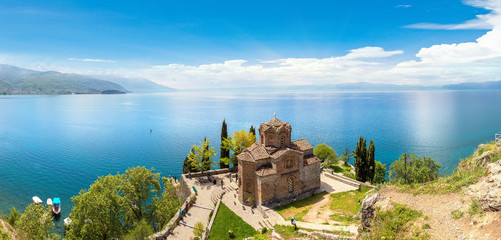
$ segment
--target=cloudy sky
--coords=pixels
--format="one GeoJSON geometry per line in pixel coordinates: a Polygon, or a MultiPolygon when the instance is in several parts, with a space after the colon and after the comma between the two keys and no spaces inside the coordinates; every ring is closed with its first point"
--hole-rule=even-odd
{"type": "Polygon", "coordinates": [[[110,74],[133,78],[142,77],[178,89],[236,88],[254,86],[326,85],[359,82],[434,85],[465,82],[477,82],[501,80],[501,0],[457,0],[313,1],[174,1],[166,0],[162,1],[26,0],[0,0],[0,63],[38,70],[53,70],[65,72],[89,74],[110,74]]]}

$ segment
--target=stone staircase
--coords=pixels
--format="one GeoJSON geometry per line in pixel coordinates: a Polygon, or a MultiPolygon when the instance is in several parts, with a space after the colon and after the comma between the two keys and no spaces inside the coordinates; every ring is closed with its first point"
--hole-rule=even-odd
{"type": "Polygon", "coordinates": [[[263,228],[266,227],[268,229],[273,229],[274,227],[274,226],[268,219],[264,218],[263,219],[259,221],[259,225],[263,228]]]}
{"type": "Polygon", "coordinates": [[[214,190],[211,194],[211,200],[215,205],[220,198],[221,200],[222,195],[225,193],[226,193],[237,190],[238,188],[236,184],[234,183],[230,183],[229,185],[225,185],[223,189],[214,190]]]}

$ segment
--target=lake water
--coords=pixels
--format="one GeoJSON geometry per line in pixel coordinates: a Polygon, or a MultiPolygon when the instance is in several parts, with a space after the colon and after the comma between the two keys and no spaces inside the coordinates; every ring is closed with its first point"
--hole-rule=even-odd
{"type": "MultiPolygon", "coordinates": [[[[455,168],[460,160],[471,154],[478,144],[492,141],[496,132],[501,131],[501,91],[419,91],[414,92],[378,92],[266,94],[186,93],[106,95],[26,96],[0,96],[0,213],[8,213],[8,209],[13,206],[22,210],[31,202],[31,197],[37,195],[45,201],[48,197],[60,197],[62,201],[62,219],[68,215],[72,206],[70,198],[93,183],[98,176],[123,172],[129,167],[140,166],[153,167],[164,176],[181,174],[183,161],[193,144],[199,144],[207,135],[219,154],[221,121],[226,118],[230,135],[234,130],[247,129],[252,125],[256,126],[271,119],[276,111],[278,118],[291,124],[293,139],[305,138],[314,145],[324,142],[334,147],[339,155],[347,146],[353,151],[360,136],[375,140],[376,159],[388,165],[406,151],[433,157],[442,165],[442,171],[449,172],[455,168]]],[[[62,231],[61,219],[57,224],[57,233],[62,231]]]]}

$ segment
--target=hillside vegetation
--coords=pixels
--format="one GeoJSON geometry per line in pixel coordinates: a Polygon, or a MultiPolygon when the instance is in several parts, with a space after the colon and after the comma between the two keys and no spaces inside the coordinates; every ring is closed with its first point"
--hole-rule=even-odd
{"type": "Polygon", "coordinates": [[[8,65],[0,64],[0,94],[6,95],[9,94],[91,94],[102,93],[103,91],[112,90],[122,92],[128,92],[125,88],[118,84],[107,81],[96,79],[88,76],[75,74],[69,74],[52,71],[44,72],[25,69],[8,65]]]}
{"type": "MultiPolygon", "coordinates": [[[[499,214],[501,210],[501,148],[493,142],[486,144],[481,144],[470,157],[462,160],[455,171],[450,174],[439,176],[433,176],[433,174],[426,174],[430,180],[425,182],[399,181],[390,180],[390,182],[380,187],[378,191],[378,196],[374,196],[377,200],[367,207],[365,217],[371,219],[370,227],[363,232],[364,239],[377,239],[381,238],[394,239],[501,239],[501,219],[499,214]],[[374,218],[369,214],[374,213],[374,218]]],[[[364,204],[370,204],[368,199],[364,204]]]]}

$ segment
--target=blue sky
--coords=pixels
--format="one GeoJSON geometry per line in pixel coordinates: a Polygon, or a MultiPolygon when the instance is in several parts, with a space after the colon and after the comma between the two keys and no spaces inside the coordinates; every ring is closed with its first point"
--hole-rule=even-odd
{"type": "Polygon", "coordinates": [[[182,89],[186,88],[237,87],[251,85],[316,85],[363,81],[388,83],[433,85],[468,81],[499,80],[500,73],[495,66],[501,56],[498,48],[489,43],[498,40],[500,0],[440,1],[419,0],[405,1],[191,1],[0,1],[0,62],[40,70],[52,70],[89,74],[114,74],[129,77],[146,77],[163,84],[182,89]],[[464,56],[474,69],[442,75],[453,69],[464,68],[466,63],[456,61],[464,56]],[[456,43],[474,43],[477,50],[469,52],[456,43]],[[486,44],[478,44],[477,39],[493,31],[486,44]],[[445,59],[440,51],[455,53],[445,59]],[[351,51],[364,54],[347,57],[351,51]],[[494,66],[485,71],[479,71],[490,65],[494,66]]]}

